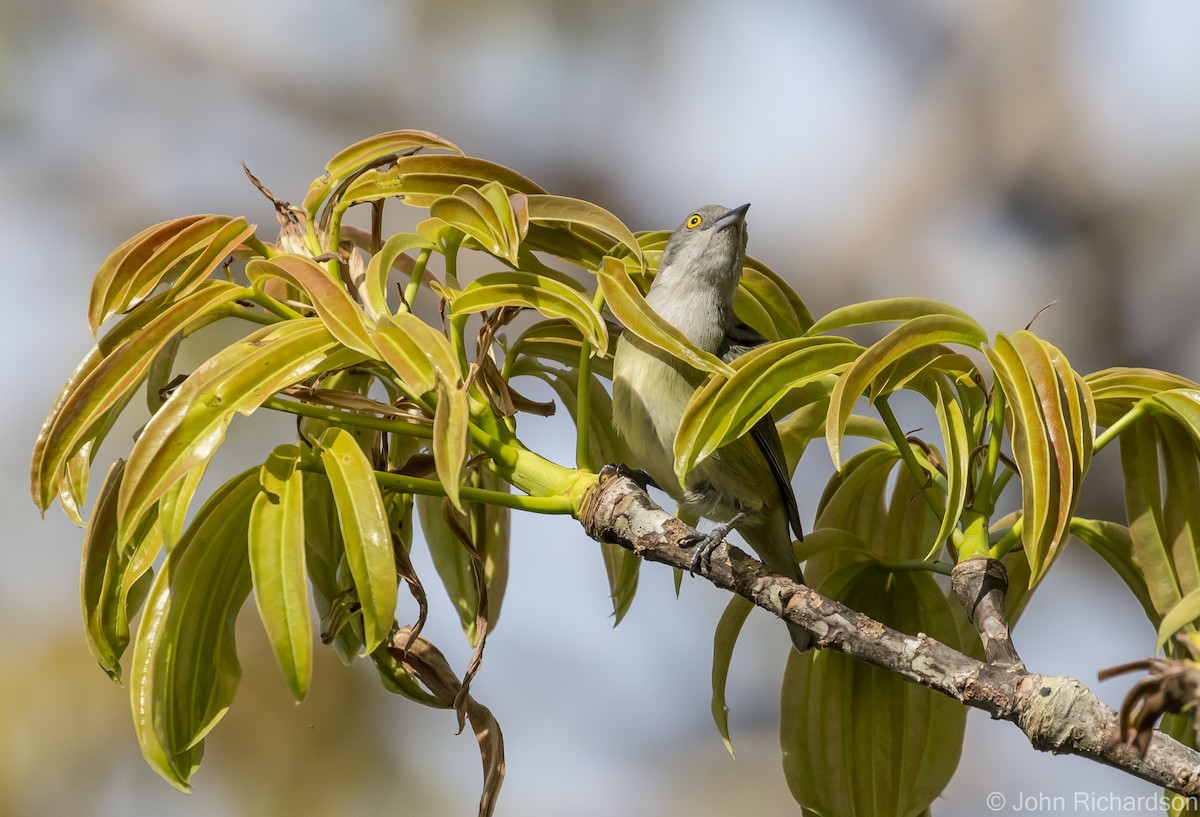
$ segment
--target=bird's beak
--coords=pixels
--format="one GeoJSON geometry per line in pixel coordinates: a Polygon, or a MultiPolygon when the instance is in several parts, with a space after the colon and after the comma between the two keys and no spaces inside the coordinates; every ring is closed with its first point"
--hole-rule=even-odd
{"type": "Polygon", "coordinates": [[[745,216],[750,206],[750,202],[729,210],[715,222],[715,228],[719,230],[731,225],[744,223],[745,216]]]}

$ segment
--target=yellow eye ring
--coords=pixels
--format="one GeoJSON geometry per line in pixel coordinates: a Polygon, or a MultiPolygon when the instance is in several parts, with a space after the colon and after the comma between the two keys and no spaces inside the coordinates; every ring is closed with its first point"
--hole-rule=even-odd
{"type": "Polygon", "coordinates": [[[693,229],[700,225],[703,220],[701,215],[697,213],[690,215],[686,222],[687,229],[693,229]]]}

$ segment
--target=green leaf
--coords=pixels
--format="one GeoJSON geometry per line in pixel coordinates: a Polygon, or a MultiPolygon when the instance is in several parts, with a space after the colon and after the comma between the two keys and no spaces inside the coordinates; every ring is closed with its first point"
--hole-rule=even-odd
{"type": "MultiPolygon", "coordinates": [[[[476,645],[478,640],[478,616],[481,600],[479,590],[480,583],[475,566],[476,560],[470,550],[474,543],[466,543],[455,531],[445,514],[444,497],[417,495],[414,499],[422,532],[434,566],[451,602],[458,614],[462,628],[470,644],[476,645]]],[[[462,533],[467,530],[460,516],[455,521],[462,533]]]]}
{"type": "Polygon", "coordinates": [[[1129,528],[1118,523],[1100,520],[1091,520],[1075,517],[1071,524],[1071,533],[1101,556],[1117,574],[1140,602],[1149,621],[1156,626],[1161,619],[1152,602],[1146,582],[1132,555],[1133,546],[1129,528]]]}
{"type": "MultiPolygon", "coordinates": [[[[570,368],[577,367],[580,359],[583,337],[578,327],[564,319],[551,319],[537,322],[528,327],[509,348],[505,359],[520,360],[523,356],[535,361],[552,361],[570,368]]],[[[612,358],[615,353],[617,332],[606,329],[608,345],[603,355],[592,358],[592,373],[609,380],[612,380],[612,358]]],[[[506,369],[517,365],[506,362],[506,369]]]]}
{"type": "MultiPolygon", "coordinates": [[[[804,807],[821,814],[906,816],[924,813],[945,788],[959,761],[967,712],[960,704],[884,670],[827,649],[805,654],[791,652],[782,688],[781,741],[785,776],[794,797],[804,807]]],[[[929,573],[888,573],[865,561],[842,568],[819,585],[820,592],[909,634],[921,632],[960,648],[962,644],[953,609],[929,573]]]]}
{"type": "Polygon", "coordinates": [[[453,507],[462,514],[464,510],[460,497],[460,492],[468,449],[469,398],[466,389],[448,382],[444,377],[439,377],[436,385],[437,399],[434,421],[432,445],[437,475],[453,507]]]}
{"type": "Polygon", "coordinates": [[[684,413],[674,444],[676,475],[686,474],[701,460],[728,443],[744,435],[791,391],[840,372],[852,363],[863,350],[860,346],[842,338],[796,338],[767,344],[750,350],[732,362],[733,376],[727,379],[720,376],[712,377],[694,393],[684,413]]]}
{"type": "Polygon", "coordinates": [[[1176,389],[1160,393],[1147,398],[1143,401],[1149,411],[1165,415],[1176,421],[1191,437],[1195,445],[1200,445],[1200,390],[1196,389],[1176,389]]]}
{"type": "Polygon", "coordinates": [[[116,523],[116,496],[125,466],[124,460],[118,460],[109,470],[90,517],[84,540],[81,563],[80,594],[85,627],[89,648],[99,664],[112,679],[119,682],[121,677],[120,659],[130,639],[129,622],[136,611],[137,599],[130,596],[134,586],[149,570],[161,547],[161,540],[154,525],[148,526],[143,535],[121,544],[116,523]]]}
{"type": "Polygon", "coordinates": [[[137,736],[147,763],[173,785],[185,792],[203,753],[203,738],[228,710],[240,678],[234,627],[238,613],[251,589],[246,533],[251,503],[258,489],[255,468],[229,480],[203,506],[154,581],[138,631],[130,675],[130,690],[137,736]]]}
{"type": "Polygon", "coordinates": [[[728,720],[729,708],[726,703],[726,685],[735,645],[742,628],[754,605],[742,596],[734,595],[726,607],[717,625],[714,635],[714,648],[712,674],[711,714],[727,750],[733,756],[728,720]]]}
{"type": "Polygon", "coordinates": [[[167,391],[172,379],[172,371],[178,351],[183,339],[183,332],[179,332],[170,338],[159,350],[151,361],[146,377],[145,392],[147,407],[151,414],[157,411],[166,400],[167,391]]]}
{"type": "Polygon", "coordinates": [[[122,530],[127,530],[177,481],[199,464],[206,462],[220,445],[234,413],[251,414],[266,398],[323,370],[341,368],[360,361],[362,356],[339,346],[318,318],[295,320],[262,329],[219,352],[194,371],[147,424],[131,452],[119,498],[118,514],[122,530]]]}
{"type": "Polygon", "coordinates": [[[315,214],[318,208],[334,187],[356,172],[388,156],[415,148],[428,148],[448,150],[462,156],[462,151],[450,142],[430,132],[418,130],[394,130],[373,136],[345,148],[330,159],[325,168],[326,174],[314,181],[304,199],[303,208],[310,216],[315,214]]]}
{"type": "Polygon", "coordinates": [[[165,547],[168,551],[174,548],[182,536],[188,510],[208,466],[207,460],[195,466],[167,490],[157,502],[159,532],[165,547]]]}
{"type": "Polygon", "coordinates": [[[397,196],[407,204],[418,207],[429,207],[440,197],[452,194],[462,185],[480,186],[492,181],[498,182],[511,192],[530,194],[546,193],[543,189],[527,178],[506,167],[479,158],[457,155],[435,154],[420,154],[398,158],[392,167],[382,170],[369,170],[363,173],[348,186],[342,200],[344,205],[397,196]]]}
{"type": "Polygon", "coordinates": [[[308,258],[296,255],[278,255],[269,260],[257,259],[247,264],[247,273],[253,280],[263,277],[275,277],[301,289],[310,301],[331,335],[343,345],[371,357],[378,357],[377,352],[369,337],[369,328],[362,310],[349,294],[343,284],[330,276],[329,272],[308,258]]]}
{"type": "Polygon", "coordinates": [[[434,250],[435,246],[420,236],[412,233],[400,233],[392,236],[385,242],[380,250],[372,256],[368,264],[363,288],[364,306],[367,314],[372,321],[378,321],[391,313],[387,300],[387,283],[390,272],[402,257],[411,265],[412,260],[403,254],[410,250],[434,250]]]}
{"type": "Polygon", "coordinates": [[[369,336],[385,362],[395,371],[400,380],[417,394],[423,394],[434,389],[439,373],[448,378],[457,380],[461,375],[455,355],[446,337],[411,313],[403,312],[380,320],[376,330],[369,336]]]}
{"type": "Polygon", "coordinates": [[[1145,584],[1148,597],[1156,614],[1151,620],[1157,626],[1166,612],[1177,606],[1185,594],[1177,568],[1175,556],[1175,544],[1165,512],[1164,478],[1170,485],[1173,468],[1164,461],[1174,453],[1162,436],[1163,428],[1171,428],[1171,423],[1150,419],[1134,423],[1120,437],[1121,462],[1124,476],[1126,513],[1130,538],[1132,563],[1145,584]]]}
{"type": "MultiPolygon", "coordinates": [[[[951,318],[962,324],[976,328],[980,336],[985,335],[970,315],[963,311],[944,303],[929,299],[910,297],[875,300],[849,305],[832,311],[815,322],[808,330],[808,334],[815,335],[850,327],[889,322],[899,322],[906,323],[920,318],[933,317],[951,318]]],[[[969,343],[975,347],[979,343],[969,343]]]]}
{"type": "Polygon", "coordinates": [[[1164,615],[1158,629],[1156,645],[1155,650],[1161,650],[1172,639],[1175,634],[1189,625],[1193,625],[1200,616],[1200,589],[1195,589],[1188,593],[1172,608],[1164,615]]]}
{"type": "Polygon", "coordinates": [[[320,440],[321,457],[336,504],[345,553],[362,610],[364,633],[364,654],[370,653],[388,637],[394,620],[397,597],[397,579],[389,525],[380,490],[369,462],[352,435],[343,429],[330,428],[320,440]]]}
{"type": "Polygon", "coordinates": [[[58,489],[57,496],[60,505],[70,520],[78,527],[84,527],[82,508],[85,502],[90,475],[91,456],[94,449],[93,440],[86,440],[76,454],[67,461],[58,489]]]}
{"type": "Polygon", "coordinates": [[[701,371],[729,377],[733,375],[733,369],[711,354],[700,349],[690,342],[685,335],[654,312],[634,285],[622,263],[616,259],[606,257],[598,275],[599,283],[607,305],[625,328],[648,343],[665,351],[701,371]]]}
{"type": "MultiPolygon", "coordinates": [[[[908,320],[865,351],[841,377],[834,389],[827,422],[828,444],[835,467],[841,468],[841,443],[854,403],[872,384],[874,380],[900,359],[924,347],[953,342],[977,349],[985,342],[986,336],[981,327],[972,319],[947,312],[940,312],[935,314],[926,314],[908,320]]],[[[810,334],[818,334],[825,318],[810,329],[810,334]]],[[[829,328],[841,325],[837,320],[829,328]]],[[[871,314],[884,311],[882,307],[871,314]]]]}
{"type": "Polygon", "coordinates": [[[1100,424],[1106,427],[1113,423],[1144,398],[1175,389],[1200,389],[1200,384],[1181,376],[1153,369],[1141,368],[1115,367],[1096,372],[1084,377],[1095,401],[1097,417],[1100,424]]]}
{"type": "Polygon", "coordinates": [[[275,449],[263,464],[259,477],[260,489],[252,504],[248,526],[248,549],[256,604],[277,661],[297,702],[305,697],[312,675],[312,633],[306,576],[303,475],[298,466],[300,451],[295,445],[281,445],[275,449]]]}
{"type": "Polygon", "coordinates": [[[561,318],[569,321],[592,346],[602,354],[609,348],[609,337],[606,323],[587,297],[549,277],[519,271],[485,274],[469,284],[450,301],[450,316],[471,314],[508,305],[534,309],[548,318],[561,318]]]}
{"type": "Polygon", "coordinates": [[[735,310],[740,316],[742,307],[748,307],[752,301],[769,321],[774,331],[774,335],[763,333],[772,339],[784,339],[804,335],[813,324],[813,319],[807,306],[786,281],[764,264],[756,259],[748,257],[743,268],[735,303],[735,310]]]}
{"type": "MultiPolygon", "coordinates": [[[[304,499],[303,509],[306,553],[305,563],[312,587],[318,614],[323,625],[331,622],[334,607],[344,592],[351,589],[353,581],[349,575],[345,549],[336,503],[328,478],[322,473],[304,472],[302,476],[304,499]]],[[[361,627],[346,626],[329,633],[322,632],[323,641],[332,640],[339,657],[345,665],[351,665],[362,648],[361,627]]]]}
{"type": "Polygon", "coordinates": [[[55,495],[67,463],[89,439],[95,439],[99,428],[112,419],[110,412],[125,404],[145,378],[157,355],[179,332],[245,293],[245,289],[226,282],[211,281],[188,296],[172,304],[163,304],[160,312],[105,355],[98,346],[84,361],[63,390],[43,425],[36,444],[31,470],[31,481],[35,502],[44,511],[55,495]]]}
{"type": "Polygon", "coordinates": [[[642,251],[637,239],[624,223],[610,212],[590,202],[566,197],[532,193],[528,197],[528,217],[530,222],[536,224],[544,223],[569,225],[584,237],[592,239],[603,247],[603,237],[607,236],[625,248],[640,261],[642,257],[642,251]]]}
{"type": "Polygon", "coordinates": [[[946,483],[945,512],[926,558],[934,557],[957,525],[966,504],[970,484],[973,446],[962,404],[949,388],[938,389],[935,411],[942,432],[945,454],[946,483]]]}
{"type": "MultiPolygon", "coordinates": [[[[469,185],[461,185],[450,195],[439,198],[430,205],[430,215],[459,229],[472,238],[487,252],[517,266],[522,234],[513,203],[502,184],[492,181],[479,188],[469,185]]],[[[526,200],[522,193],[514,195],[516,208],[526,209],[526,200]]]]}

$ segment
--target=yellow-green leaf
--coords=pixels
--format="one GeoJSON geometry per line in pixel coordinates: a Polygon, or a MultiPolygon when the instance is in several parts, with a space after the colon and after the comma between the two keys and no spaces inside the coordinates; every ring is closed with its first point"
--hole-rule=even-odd
{"type": "MultiPolygon", "coordinates": [[[[387,300],[387,283],[390,272],[404,253],[410,250],[434,250],[435,246],[420,236],[412,233],[400,233],[390,237],[378,252],[373,255],[369,261],[363,287],[364,307],[371,320],[376,322],[391,313],[387,300]]],[[[411,259],[406,260],[411,264],[411,259]]]]}
{"type": "Polygon", "coordinates": [[[735,303],[735,311],[744,319],[772,340],[797,337],[807,332],[814,322],[811,313],[803,301],[785,280],[764,264],[756,259],[748,257],[743,268],[735,303]],[[749,309],[752,303],[769,322],[773,334],[751,321],[743,310],[749,309]]]}
{"type": "Polygon", "coordinates": [[[248,550],[256,604],[277,661],[297,702],[305,697],[312,675],[312,632],[306,576],[303,475],[297,468],[300,452],[296,445],[283,445],[276,448],[263,464],[259,477],[260,489],[252,504],[248,526],[248,550]]]}
{"type": "Polygon", "coordinates": [[[728,377],[732,376],[734,370],[713,355],[698,348],[688,340],[685,335],[658,315],[647,303],[630,278],[623,263],[612,257],[605,259],[598,275],[600,286],[608,306],[626,329],[651,344],[686,362],[698,370],[728,377]]]}
{"type": "Polygon", "coordinates": [[[432,445],[437,473],[447,496],[456,510],[462,513],[464,509],[460,497],[460,492],[468,448],[469,399],[465,388],[448,382],[444,377],[439,377],[436,385],[437,397],[432,445]]]}
{"type": "MultiPolygon", "coordinates": [[[[808,331],[811,335],[821,334],[840,329],[877,323],[897,322],[906,323],[919,318],[934,317],[952,318],[963,324],[978,326],[968,313],[947,304],[934,300],[912,297],[902,297],[869,301],[845,306],[830,312],[812,324],[808,331]]],[[[984,335],[980,327],[977,334],[984,335]]]]}
{"type": "Polygon", "coordinates": [[[93,281],[88,310],[88,322],[94,335],[108,317],[125,309],[133,300],[130,290],[131,284],[141,290],[143,296],[151,290],[159,277],[172,266],[194,251],[195,245],[218,228],[223,217],[215,216],[194,215],[159,223],[143,230],[123,243],[108,256],[99,269],[93,281]],[[144,286],[145,278],[151,278],[150,288],[144,286]],[[139,277],[139,271],[146,269],[146,274],[139,277]]]}
{"type": "Polygon", "coordinates": [[[454,353],[444,335],[411,313],[403,312],[380,320],[375,331],[371,333],[371,340],[385,362],[394,370],[401,381],[418,394],[423,394],[433,389],[439,374],[449,379],[458,379],[461,375],[454,353]]]}
{"type": "Polygon", "coordinates": [[[419,207],[429,207],[440,197],[451,194],[464,184],[478,187],[494,180],[513,192],[528,194],[545,193],[543,189],[527,178],[506,167],[478,158],[458,155],[438,154],[419,154],[399,158],[392,167],[382,170],[368,170],[355,179],[347,188],[343,198],[343,204],[376,200],[381,198],[398,197],[407,204],[419,207]]]}
{"type": "Polygon", "coordinates": [[[330,428],[320,440],[321,456],[336,505],[345,553],[362,610],[364,634],[364,655],[372,652],[389,634],[393,623],[397,598],[397,580],[392,541],[386,512],[379,487],[368,459],[350,433],[340,428],[330,428]]]}
{"type": "Polygon", "coordinates": [[[105,355],[98,346],[83,362],[64,390],[44,423],[36,443],[31,472],[31,481],[36,504],[44,510],[53,498],[68,460],[76,454],[87,440],[95,438],[97,428],[104,423],[113,409],[128,399],[145,378],[158,352],[188,326],[237,298],[245,289],[226,282],[212,281],[177,302],[166,305],[159,313],[105,355]]]}
{"type": "MultiPolygon", "coordinates": [[[[973,319],[946,312],[938,312],[911,318],[866,350],[840,378],[833,392],[827,424],[828,445],[835,467],[841,468],[841,441],[854,404],[875,379],[897,361],[923,347],[941,344],[952,343],[978,348],[985,342],[986,336],[982,329],[973,319]]],[[[823,330],[823,318],[809,332],[814,335],[823,330]]],[[[892,314],[881,307],[877,310],[870,310],[868,314],[892,314]]],[[[828,328],[844,325],[834,320],[828,328]]]]}
{"type": "Polygon", "coordinates": [[[313,182],[304,198],[303,207],[310,216],[315,214],[317,209],[335,186],[354,173],[388,156],[415,148],[429,148],[447,150],[462,156],[462,151],[450,142],[430,132],[418,130],[395,130],[375,135],[360,141],[340,151],[327,162],[324,175],[313,182]]]}
{"type": "Polygon", "coordinates": [[[750,350],[733,361],[734,374],[729,379],[715,375],[694,393],[683,416],[674,443],[675,469],[677,475],[687,474],[695,464],[726,444],[744,435],[791,391],[840,372],[853,362],[863,350],[860,346],[842,338],[812,338],[804,337],[769,343],[750,350]]]}
{"type": "Polygon", "coordinates": [[[1156,644],[1156,650],[1161,650],[1174,636],[1178,632],[1184,628],[1194,624],[1200,616],[1200,589],[1195,589],[1188,593],[1172,608],[1165,613],[1158,628],[1156,644]]]}
{"type": "Polygon", "coordinates": [[[586,237],[597,234],[607,236],[625,248],[640,261],[642,257],[642,251],[637,239],[624,223],[610,212],[592,203],[582,200],[544,194],[532,194],[527,197],[530,223],[548,223],[569,225],[586,237]]]}
{"type": "Polygon", "coordinates": [[[548,318],[562,318],[571,322],[599,354],[606,353],[609,343],[607,326],[601,315],[593,307],[589,298],[552,278],[527,272],[514,271],[485,274],[469,284],[450,301],[450,315],[457,315],[475,313],[508,305],[535,309],[548,318]]]}
{"type": "Polygon", "coordinates": [[[216,354],[189,376],[144,428],[132,450],[120,494],[118,512],[121,528],[126,531],[175,483],[196,466],[207,461],[221,443],[234,413],[250,414],[268,397],[323,370],[339,368],[361,361],[362,356],[340,346],[317,317],[266,327],[216,354]]]}
{"type": "Polygon", "coordinates": [[[310,259],[296,255],[279,255],[269,260],[257,259],[247,264],[247,273],[252,276],[274,276],[300,288],[307,296],[331,335],[345,346],[372,357],[377,357],[377,351],[371,342],[365,315],[341,282],[332,278],[328,272],[310,259]]]}
{"type": "Polygon", "coordinates": [[[1085,382],[1075,376],[1059,350],[1024,329],[1010,337],[1000,334],[986,353],[1006,397],[1014,457],[1021,477],[1024,524],[1021,537],[1031,566],[1031,581],[1038,582],[1065,539],[1084,473],[1090,459],[1094,433],[1094,420],[1085,382]]]}
{"type": "Polygon", "coordinates": [[[1144,398],[1175,389],[1195,390],[1200,388],[1200,384],[1181,376],[1157,370],[1142,368],[1117,367],[1102,370],[1086,376],[1085,380],[1094,398],[1098,422],[1108,427],[1144,398]]]}
{"type": "MultiPolygon", "coordinates": [[[[351,591],[353,580],[349,574],[345,548],[335,500],[327,477],[323,474],[305,471],[302,476],[304,499],[303,505],[307,571],[311,581],[316,608],[323,626],[333,623],[333,613],[344,591],[351,591]]],[[[332,641],[340,659],[347,666],[353,663],[362,647],[362,627],[344,626],[333,632],[322,632],[322,641],[332,641]]]]}

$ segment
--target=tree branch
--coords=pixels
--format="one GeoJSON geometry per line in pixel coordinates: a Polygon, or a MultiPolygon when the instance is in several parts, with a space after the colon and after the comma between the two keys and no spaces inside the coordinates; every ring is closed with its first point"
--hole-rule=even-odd
{"type": "MultiPolygon", "coordinates": [[[[727,559],[720,552],[698,573],[716,586],[741,595],[772,614],[810,630],[816,647],[835,650],[885,669],[1013,724],[1023,731],[1035,749],[1076,755],[1109,765],[1187,796],[1200,795],[1200,753],[1156,730],[1144,758],[1135,749],[1120,742],[1116,713],[1075,678],[1026,672],[1020,665],[1006,668],[983,663],[923,634],[906,635],[786,578],[774,575],[762,564],[726,542],[727,559]]],[[[579,518],[590,538],[620,545],[649,560],[690,571],[692,554],[678,544],[692,529],[654,504],[632,480],[619,475],[607,475],[585,499],[579,518]]]]}

